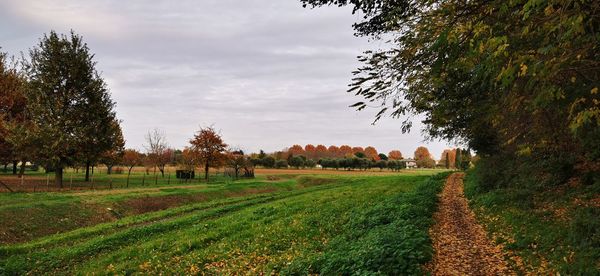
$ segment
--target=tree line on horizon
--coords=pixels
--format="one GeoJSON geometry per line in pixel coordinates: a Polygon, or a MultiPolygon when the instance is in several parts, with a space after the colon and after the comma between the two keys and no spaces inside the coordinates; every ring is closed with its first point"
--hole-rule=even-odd
{"type": "Polygon", "coordinates": [[[268,154],[263,151],[250,155],[251,159],[254,164],[270,168],[287,167],[288,165],[296,168],[303,167],[312,167],[319,165],[324,168],[343,168],[348,169],[381,168],[398,169],[407,167],[406,161],[414,161],[417,168],[431,168],[440,167],[450,169],[460,169],[470,165],[471,159],[470,151],[466,149],[449,149],[445,150],[439,163],[437,163],[427,148],[423,146],[418,147],[415,151],[413,156],[414,160],[407,160],[399,150],[392,150],[388,154],[380,153],[372,146],[363,147],[346,145],[338,146],[332,145],[328,147],[320,144],[316,146],[309,144],[303,146],[296,144],[288,148],[268,154]],[[445,164],[446,158],[453,158],[451,163],[445,164]],[[458,157],[460,160],[456,161],[457,156],[455,152],[461,152],[463,157],[459,153],[458,157]],[[452,153],[451,157],[444,153],[452,153]],[[457,166],[454,164],[462,164],[462,166],[457,166]]]}

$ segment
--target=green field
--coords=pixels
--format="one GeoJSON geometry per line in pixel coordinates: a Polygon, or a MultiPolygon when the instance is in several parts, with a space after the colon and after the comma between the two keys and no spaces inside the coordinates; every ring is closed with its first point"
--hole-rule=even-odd
{"type": "Polygon", "coordinates": [[[2,232],[12,233],[0,248],[0,274],[33,273],[126,274],[136,272],[153,274],[159,272],[186,274],[264,272],[346,274],[353,272],[380,272],[388,274],[417,273],[430,258],[432,250],[427,233],[436,204],[436,196],[443,183],[445,174],[433,178],[420,174],[361,175],[281,175],[271,180],[261,177],[255,180],[161,187],[109,190],[92,192],[0,194],[0,221],[13,221],[13,228],[3,226],[2,232]]]}

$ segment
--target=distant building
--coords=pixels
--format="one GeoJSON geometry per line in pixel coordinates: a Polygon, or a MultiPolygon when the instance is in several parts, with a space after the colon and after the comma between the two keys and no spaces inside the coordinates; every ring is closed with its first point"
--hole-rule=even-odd
{"type": "Polygon", "coordinates": [[[406,163],[406,167],[409,168],[417,168],[417,165],[415,160],[413,159],[401,159],[403,160],[399,160],[404,162],[406,163]]]}

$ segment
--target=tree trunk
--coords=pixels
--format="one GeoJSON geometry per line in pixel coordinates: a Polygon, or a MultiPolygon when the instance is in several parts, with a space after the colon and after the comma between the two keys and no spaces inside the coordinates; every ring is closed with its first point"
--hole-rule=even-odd
{"type": "Polygon", "coordinates": [[[110,175],[112,174],[112,169],[114,165],[107,165],[107,174],[110,175]]]}
{"type": "Polygon", "coordinates": [[[90,163],[88,160],[86,163],[85,181],[85,182],[89,182],[90,178],[90,163]]]}
{"type": "Polygon", "coordinates": [[[209,179],[209,164],[207,161],[205,164],[205,179],[207,183],[209,179]]]}
{"type": "Polygon", "coordinates": [[[8,163],[4,163],[3,167],[4,165],[3,172],[5,172],[6,174],[7,170],[8,163]]]}
{"type": "Polygon", "coordinates": [[[18,162],[17,160],[13,160],[12,174],[15,175],[17,174],[17,168],[18,162]]]}
{"type": "Polygon", "coordinates": [[[20,167],[19,178],[22,178],[25,172],[25,166],[26,162],[27,161],[23,160],[20,167]]]}
{"type": "Polygon", "coordinates": [[[131,171],[133,167],[130,167],[128,171],[127,181],[126,183],[126,187],[129,187],[129,183],[131,171]]]}
{"type": "Polygon", "coordinates": [[[55,183],[58,187],[62,189],[63,187],[63,169],[62,165],[60,165],[56,167],[55,174],[55,183]]]}

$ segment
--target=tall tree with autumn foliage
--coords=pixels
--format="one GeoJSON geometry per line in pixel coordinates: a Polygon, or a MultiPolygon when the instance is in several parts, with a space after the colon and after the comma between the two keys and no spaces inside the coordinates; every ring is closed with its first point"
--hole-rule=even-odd
{"type": "Polygon", "coordinates": [[[403,159],[402,153],[398,150],[393,150],[388,153],[388,158],[391,160],[399,160],[403,159]]]}
{"type": "Polygon", "coordinates": [[[340,152],[340,148],[334,145],[332,145],[328,147],[327,150],[328,157],[333,158],[338,158],[343,156],[340,152]]]}
{"type": "Polygon", "coordinates": [[[136,166],[143,165],[143,158],[144,158],[143,154],[138,151],[134,149],[125,149],[123,152],[123,156],[121,160],[122,164],[127,167],[128,171],[126,186],[129,187],[129,181],[132,169],[136,166]]]}
{"type": "Polygon", "coordinates": [[[380,160],[380,158],[378,154],[378,151],[372,146],[368,146],[364,149],[364,153],[366,157],[372,160],[376,161],[380,160]]]}
{"type": "Polygon", "coordinates": [[[13,174],[17,174],[17,166],[18,160],[23,160],[23,152],[19,150],[18,146],[19,142],[25,139],[24,135],[20,135],[18,129],[23,127],[26,117],[25,111],[26,109],[25,84],[25,80],[14,64],[11,65],[5,53],[0,52],[0,162],[5,164],[9,162],[13,164],[13,174]]]}
{"type": "Polygon", "coordinates": [[[320,144],[316,146],[315,150],[315,154],[314,159],[317,160],[328,157],[328,148],[324,145],[320,144]]]}
{"type": "Polygon", "coordinates": [[[227,146],[224,142],[220,134],[212,127],[202,127],[190,141],[193,151],[196,152],[199,161],[203,166],[206,181],[209,181],[209,171],[210,167],[217,167],[222,165],[226,158],[226,152],[227,146]]]}
{"type": "Polygon", "coordinates": [[[293,157],[293,156],[304,155],[305,153],[305,152],[304,148],[300,145],[295,144],[287,150],[289,159],[290,155],[293,157]]]}
{"type": "Polygon", "coordinates": [[[418,167],[425,168],[431,168],[435,167],[435,162],[431,156],[430,152],[429,151],[426,147],[422,146],[420,146],[415,150],[414,155],[415,162],[416,162],[418,167]]]}
{"type": "Polygon", "coordinates": [[[351,147],[347,145],[341,145],[339,149],[341,157],[351,157],[355,154],[354,153],[351,147]]]}
{"type": "Polygon", "coordinates": [[[315,146],[311,144],[306,144],[304,148],[304,155],[309,159],[314,159],[316,156],[316,148],[315,146]]]}

